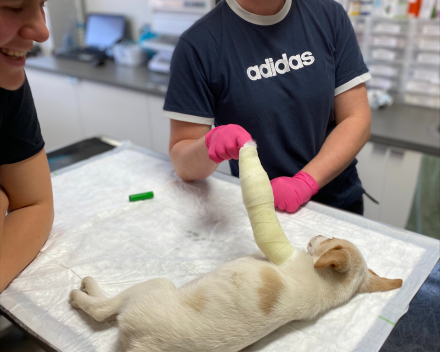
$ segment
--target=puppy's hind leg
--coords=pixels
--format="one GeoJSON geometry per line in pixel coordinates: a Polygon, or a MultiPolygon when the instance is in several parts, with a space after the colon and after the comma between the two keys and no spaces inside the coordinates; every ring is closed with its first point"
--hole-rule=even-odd
{"type": "Polygon", "coordinates": [[[102,291],[100,287],[92,277],[84,277],[86,278],[82,279],[81,286],[81,290],[89,295],[94,297],[98,297],[107,298],[107,297],[102,291]]]}
{"type": "Polygon", "coordinates": [[[96,297],[90,296],[86,293],[77,289],[71,291],[69,297],[71,303],[73,307],[81,309],[85,312],[91,316],[97,321],[101,322],[109,320],[119,313],[123,300],[117,296],[112,298],[102,297],[96,297]]]}

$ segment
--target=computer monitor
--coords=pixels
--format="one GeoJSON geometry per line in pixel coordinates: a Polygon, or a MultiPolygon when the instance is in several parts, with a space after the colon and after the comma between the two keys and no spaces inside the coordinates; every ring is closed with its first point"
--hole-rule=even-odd
{"type": "Polygon", "coordinates": [[[117,15],[95,14],[89,14],[87,18],[85,33],[85,43],[86,47],[94,47],[104,49],[111,47],[117,42],[125,37],[126,25],[126,20],[123,16],[117,15]]]}

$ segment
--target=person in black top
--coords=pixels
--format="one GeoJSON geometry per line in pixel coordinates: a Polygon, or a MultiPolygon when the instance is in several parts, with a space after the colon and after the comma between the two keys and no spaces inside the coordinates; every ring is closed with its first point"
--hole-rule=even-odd
{"type": "Polygon", "coordinates": [[[39,124],[31,92],[24,71],[25,55],[32,47],[34,41],[42,42],[48,39],[49,33],[45,23],[44,0],[0,0],[0,292],[35,258],[49,235],[54,220],[53,200],[50,173],[39,124]]]}
{"type": "Polygon", "coordinates": [[[365,82],[371,77],[365,64],[350,20],[342,6],[333,0],[224,0],[181,35],[173,54],[170,71],[170,79],[164,106],[164,115],[170,118],[170,158],[177,174],[186,181],[205,178],[214,172],[220,162],[229,160],[232,175],[239,176],[238,151],[248,139],[253,138],[258,146],[258,155],[272,185],[275,207],[293,213],[310,199],[337,208],[362,213],[364,190],[357,173],[355,157],[369,139],[371,119],[365,82]]]}

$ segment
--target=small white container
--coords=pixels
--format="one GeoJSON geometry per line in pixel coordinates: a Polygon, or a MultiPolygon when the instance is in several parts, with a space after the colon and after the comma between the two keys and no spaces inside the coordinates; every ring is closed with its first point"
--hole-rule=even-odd
{"type": "Polygon", "coordinates": [[[147,61],[147,55],[138,44],[134,43],[121,43],[115,45],[113,49],[114,57],[116,64],[125,66],[134,67],[140,66],[147,61]]]}
{"type": "Polygon", "coordinates": [[[390,77],[397,77],[400,75],[401,71],[400,67],[395,65],[372,64],[371,64],[368,67],[371,74],[375,76],[390,77]]]}
{"type": "Polygon", "coordinates": [[[394,48],[402,49],[405,48],[406,42],[404,38],[392,36],[387,36],[384,35],[380,36],[372,36],[371,39],[371,45],[375,47],[394,48]]]}
{"type": "Polygon", "coordinates": [[[391,62],[395,62],[399,60],[399,59],[403,56],[399,54],[399,52],[392,50],[384,49],[380,48],[382,49],[375,49],[371,50],[371,59],[376,60],[391,62]]]}
{"type": "Polygon", "coordinates": [[[387,78],[381,77],[372,76],[372,78],[368,81],[367,82],[367,87],[370,88],[376,88],[386,90],[386,91],[391,90],[396,90],[397,88],[397,83],[395,80],[387,78]]]}

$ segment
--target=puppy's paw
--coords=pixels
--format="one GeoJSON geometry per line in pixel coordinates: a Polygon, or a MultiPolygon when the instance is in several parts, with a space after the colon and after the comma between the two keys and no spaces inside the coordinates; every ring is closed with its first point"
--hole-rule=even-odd
{"type": "Polygon", "coordinates": [[[79,308],[78,302],[80,298],[81,294],[83,294],[84,293],[77,289],[75,289],[71,291],[69,295],[69,299],[72,306],[76,308],[79,308]]]}
{"type": "Polygon", "coordinates": [[[97,286],[99,287],[95,280],[91,277],[84,277],[86,278],[82,279],[81,286],[81,291],[84,292],[89,295],[93,295],[93,292],[97,286]]]}

